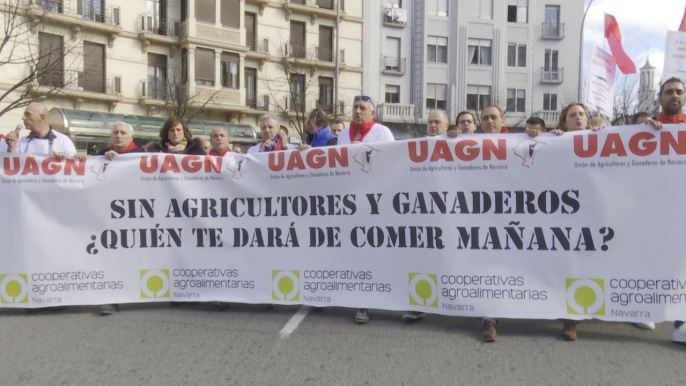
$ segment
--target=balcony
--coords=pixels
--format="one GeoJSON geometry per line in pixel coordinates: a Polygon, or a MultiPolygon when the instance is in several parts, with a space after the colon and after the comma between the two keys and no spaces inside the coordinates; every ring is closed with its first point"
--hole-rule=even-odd
{"type": "Polygon", "coordinates": [[[189,88],[188,96],[189,106],[211,110],[243,112],[248,109],[244,103],[246,99],[241,97],[241,89],[216,88],[212,86],[205,86],[193,83],[190,87],[182,86],[183,89],[189,88]]]}
{"type": "Polygon", "coordinates": [[[542,23],[542,39],[549,40],[561,40],[564,38],[564,34],[565,30],[564,31],[565,23],[542,23]]]}
{"type": "Polygon", "coordinates": [[[550,84],[559,84],[563,83],[564,77],[564,68],[560,68],[555,70],[552,70],[548,68],[543,67],[541,70],[541,83],[550,84]]]}
{"type": "Polygon", "coordinates": [[[270,95],[263,95],[250,97],[249,95],[246,95],[246,106],[254,110],[268,112],[270,107],[270,95]]]}
{"type": "MultiPolygon", "coordinates": [[[[288,42],[284,44],[283,53],[288,65],[302,65],[309,66],[312,70],[313,74],[317,69],[324,69],[335,70],[335,62],[333,56],[334,52],[330,49],[311,45],[296,44],[288,42]]],[[[342,70],[345,66],[345,53],[342,49],[339,56],[339,70],[342,70]]]]}
{"type": "Polygon", "coordinates": [[[384,26],[398,28],[405,28],[407,25],[407,10],[399,8],[390,8],[386,7],[384,13],[384,26]]]}
{"type": "Polygon", "coordinates": [[[382,122],[411,122],[415,120],[415,106],[411,104],[380,103],[377,108],[378,120],[382,122]]]}
{"type": "Polygon", "coordinates": [[[539,111],[535,112],[534,116],[538,117],[544,120],[546,127],[550,128],[554,128],[557,124],[559,122],[560,112],[556,111],[539,111]]]}
{"type": "Polygon", "coordinates": [[[53,71],[46,73],[40,74],[34,83],[30,86],[31,92],[40,98],[44,98],[49,95],[74,97],[75,109],[79,109],[84,100],[92,100],[105,102],[109,102],[110,112],[113,112],[118,102],[122,100],[122,76],[116,75],[95,76],[91,73],[80,71],[53,71]]]}
{"type": "Polygon", "coordinates": [[[246,59],[255,59],[259,60],[259,70],[262,71],[265,63],[271,57],[270,48],[270,44],[269,37],[263,36],[252,38],[252,41],[246,43],[249,49],[246,53],[246,59]]]}
{"type": "Polygon", "coordinates": [[[114,41],[123,31],[120,24],[120,8],[107,4],[103,7],[81,7],[73,8],[74,4],[69,0],[29,0],[29,6],[26,12],[27,16],[31,19],[31,31],[36,33],[38,24],[45,20],[53,23],[70,27],[72,32],[72,40],[76,39],[81,31],[84,30],[103,33],[108,35],[108,44],[109,48],[113,47],[114,41]]]}
{"type": "Polygon", "coordinates": [[[383,73],[390,75],[404,75],[406,72],[406,58],[400,58],[394,57],[384,56],[384,62],[383,73]]]}
{"type": "Polygon", "coordinates": [[[241,37],[240,31],[236,29],[226,28],[218,28],[208,24],[200,23],[193,23],[193,27],[185,20],[180,23],[179,33],[182,44],[191,43],[203,45],[208,45],[207,41],[211,41],[213,46],[229,49],[233,51],[247,51],[248,49],[241,37]]]}
{"type": "Polygon", "coordinates": [[[142,49],[143,53],[147,53],[148,46],[153,42],[169,46],[170,50],[170,57],[173,58],[179,44],[180,28],[180,21],[171,19],[165,20],[156,19],[153,15],[145,14],[139,15],[139,37],[142,42],[142,49]]]}
{"type": "MultiPolygon", "coordinates": [[[[338,0],[284,0],[284,8],[286,16],[286,21],[290,21],[290,17],[293,12],[311,15],[311,25],[315,25],[317,17],[322,17],[334,19],[336,18],[336,13],[338,0]]],[[[343,7],[341,7],[341,17],[345,16],[345,12],[343,12],[343,7]]]]}

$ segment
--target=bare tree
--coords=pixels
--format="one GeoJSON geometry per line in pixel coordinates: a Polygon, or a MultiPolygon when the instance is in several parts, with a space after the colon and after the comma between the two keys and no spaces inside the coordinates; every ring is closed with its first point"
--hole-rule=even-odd
{"type": "Polygon", "coordinates": [[[640,89],[639,84],[639,75],[635,74],[626,75],[619,74],[615,83],[615,94],[613,110],[611,120],[614,125],[628,125],[632,124],[634,115],[644,109],[649,110],[645,112],[653,115],[657,113],[657,104],[653,103],[655,96],[640,89]]]}
{"type": "Polygon", "coordinates": [[[12,110],[24,107],[34,101],[36,95],[55,95],[65,88],[77,83],[82,76],[76,69],[76,57],[69,55],[82,49],[81,39],[64,39],[60,35],[48,34],[42,35],[44,30],[50,25],[46,16],[51,12],[61,12],[61,2],[46,0],[35,0],[30,13],[27,0],[0,0],[0,17],[2,21],[3,35],[0,39],[0,73],[13,75],[5,78],[10,87],[0,89],[0,105],[5,105],[0,111],[0,117],[12,110]],[[72,61],[64,62],[71,57],[72,61]]]}
{"type": "Polygon", "coordinates": [[[163,100],[164,104],[164,109],[170,117],[182,118],[188,121],[203,115],[207,106],[214,103],[219,91],[209,88],[201,88],[194,84],[189,83],[186,76],[176,69],[170,69],[165,79],[149,80],[148,87],[154,87],[148,93],[155,98],[163,100]]]}
{"type": "MultiPolygon", "coordinates": [[[[298,134],[303,140],[306,135],[305,124],[309,111],[319,106],[331,116],[333,112],[333,101],[320,100],[324,97],[332,97],[334,91],[332,83],[328,92],[322,92],[321,85],[319,79],[320,74],[317,70],[317,62],[323,60],[328,62],[333,60],[333,52],[323,52],[314,46],[309,46],[287,42],[280,42],[277,49],[277,54],[274,60],[278,69],[278,75],[269,75],[268,71],[262,81],[270,96],[270,104],[269,109],[282,115],[283,121],[288,123],[298,134]]],[[[340,112],[339,116],[344,120],[346,112],[340,112]]]]}

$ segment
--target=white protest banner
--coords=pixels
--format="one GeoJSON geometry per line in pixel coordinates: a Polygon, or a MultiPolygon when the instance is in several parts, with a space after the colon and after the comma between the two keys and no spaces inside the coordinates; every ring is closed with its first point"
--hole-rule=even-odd
{"type": "Polygon", "coordinates": [[[607,115],[612,115],[614,104],[614,98],[615,92],[614,88],[615,82],[615,74],[617,66],[615,59],[612,55],[597,47],[592,45],[589,56],[588,73],[588,80],[586,90],[586,103],[601,110],[607,115]]]}
{"type": "Polygon", "coordinates": [[[665,80],[672,77],[676,77],[686,82],[686,32],[668,31],[667,36],[663,72],[662,78],[665,80]]]}
{"type": "Polygon", "coordinates": [[[686,319],[686,264],[683,231],[686,227],[686,201],[679,196],[686,188],[686,125],[669,125],[661,131],[639,126],[541,136],[533,139],[521,134],[495,135],[462,135],[452,140],[434,138],[252,155],[232,154],[218,158],[147,153],[116,156],[112,162],[98,156],[79,161],[10,154],[0,156],[0,190],[3,196],[0,273],[0,307],[33,307],[167,301],[217,301],[414,310],[448,315],[526,318],[595,318],[620,321],[656,321],[686,319]]]}

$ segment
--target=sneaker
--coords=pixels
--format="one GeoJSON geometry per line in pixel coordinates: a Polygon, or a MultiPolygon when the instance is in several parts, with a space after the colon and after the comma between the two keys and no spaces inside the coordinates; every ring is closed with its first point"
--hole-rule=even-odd
{"type": "Polygon", "coordinates": [[[672,341],[678,343],[686,343],[686,324],[682,324],[678,327],[674,327],[672,341]]]}
{"type": "Polygon", "coordinates": [[[100,306],[100,315],[103,316],[111,315],[117,312],[118,308],[118,305],[114,304],[109,304],[105,305],[100,306]]]}
{"type": "Polygon", "coordinates": [[[421,319],[425,316],[425,312],[407,311],[402,317],[402,319],[408,322],[413,322],[417,321],[421,319]]]}
{"type": "Polygon", "coordinates": [[[577,325],[576,321],[570,320],[564,320],[563,323],[563,338],[568,341],[573,341],[577,340],[577,325]]]}
{"type": "Polygon", "coordinates": [[[655,323],[653,322],[637,322],[639,323],[634,323],[635,326],[640,329],[647,330],[655,330],[655,323]]]}
{"type": "Polygon", "coordinates": [[[362,324],[367,323],[370,321],[367,311],[367,309],[358,309],[355,316],[355,322],[362,324]]]}
{"type": "Polygon", "coordinates": [[[495,342],[498,338],[494,320],[487,319],[482,322],[482,334],[484,342],[495,342]]]}
{"type": "Polygon", "coordinates": [[[229,303],[225,302],[218,301],[214,301],[210,303],[212,304],[212,305],[220,310],[225,310],[229,308],[229,303]]]}

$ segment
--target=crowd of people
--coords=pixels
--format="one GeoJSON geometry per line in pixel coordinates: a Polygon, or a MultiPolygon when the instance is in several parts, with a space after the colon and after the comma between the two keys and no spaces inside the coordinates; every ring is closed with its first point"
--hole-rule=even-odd
{"type": "MultiPolygon", "coordinates": [[[[262,140],[248,149],[247,154],[287,150],[304,151],[312,147],[339,146],[357,143],[386,142],[395,140],[390,129],[374,120],[375,108],[373,100],[366,96],[356,96],[353,101],[352,120],[346,129],[339,119],[330,125],[327,113],[318,108],[309,113],[304,126],[306,135],[302,144],[293,148],[289,147],[287,130],[273,114],[267,113],[258,119],[262,140]]],[[[161,152],[165,153],[222,156],[230,152],[242,152],[239,146],[230,147],[229,133],[222,127],[212,130],[209,140],[194,139],[183,119],[169,118],[160,131],[160,140],[148,143],[143,150],[135,145],[133,127],[123,122],[116,122],[111,129],[111,147],[101,151],[97,154],[111,159],[120,154],[140,152],[161,152]]],[[[86,154],[77,152],[70,138],[52,129],[47,121],[48,111],[42,103],[32,103],[25,109],[22,120],[30,135],[19,138],[18,132],[10,132],[0,143],[0,152],[50,154],[59,159],[70,157],[85,159],[86,154]]],[[[491,105],[483,109],[480,116],[480,132],[477,128],[477,115],[470,111],[459,112],[453,127],[446,112],[439,110],[432,111],[427,119],[426,132],[427,137],[441,136],[448,138],[478,133],[505,134],[509,132],[505,125],[502,111],[496,106],[491,105]]],[[[660,131],[665,124],[686,123],[686,116],[683,112],[686,96],[684,83],[679,78],[670,78],[661,85],[657,101],[663,111],[653,118],[647,113],[637,113],[634,118],[634,124],[647,124],[660,131]]],[[[601,117],[590,118],[585,104],[574,102],[564,107],[556,124],[549,132],[555,135],[563,135],[567,132],[589,129],[598,130],[611,125],[609,121],[601,117]]],[[[540,117],[531,117],[526,122],[525,133],[534,138],[547,131],[545,122],[540,117]]],[[[498,339],[495,319],[485,317],[481,319],[483,341],[493,342],[498,339]]],[[[563,320],[563,337],[567,340],[577,340],[577,321],[563,320]]],[[[686,344],[686,326],[683,321],[675,321],[672,341],[686,344]]],[[[369,323],[368,309],[358,309],[355,315],[356,323],[369,323]]],[[[402,316],[405,321],[417,321],[425,315],[421,312],[409,311],[402,316]]],[[[117,305],[103,305],[101,311],[103,315],[114,313],[117,309],[117,305]]],[[[638,323],[637,327],[654,330],[654,323],[638,323]]],[[[226,303],[215,302],[218,307],[224,308],[226,303]]]]}

